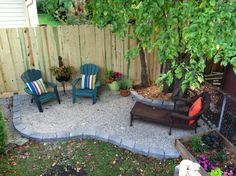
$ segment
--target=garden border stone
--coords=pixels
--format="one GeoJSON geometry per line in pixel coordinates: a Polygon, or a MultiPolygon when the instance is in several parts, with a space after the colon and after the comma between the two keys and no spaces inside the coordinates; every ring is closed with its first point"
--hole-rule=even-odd
{"type": "Polygon", "coordinates": [[[164,159],[165,158],[165,154],[164,150],[153,147],[150,147],[149,150],[148,156],[159,159],[160,160],[164,159]]]}
{"type": "Polygon", "coordinates": [[[136,143],[134,147],[134,152],[142,155],[148,156],[149,152],[149,148],[151,147],[147,146],[146,146],[139,144],[136,143]]]}
{"type": "MultiPolygon", "coordinates": [[[[171,101],[165,100],[157,100],[159,99],[155,100],[146,98],[139,94],[134,90],[131,90],[131,95],[133,99],[139,102],[152,106],[156,107],[160,107],[169,109],[173,109],[174,105],[174,102],[170,100],[171,101]]],[[[176,102],[177,105],[181,105],[183,103],[179,102],[176,102]]]]}
{"type": "MultiPolygon", "coordinates": [[[[19,95],[14,95],[13,100],[13,125],[16,130],[23,136],[30,139],[34,140],[38,142],[44,142],[57,141],[69,139],[95,139],[111,143],[111,144],[116,145],[121,148],[123,148],[135,153],[155,158],[160,160],[163,159],[171,158],[175,158],[179,157],[179,153],[175,150],[171,151],[173,150],[164,151],[160,149],[154,149],[153,147],[147,146],[143,146],[140,144],[136,144],[136,141],[125,139],[116,135],[104,133],[99,131],[91,130],[82,131],[78,129],[74,130],[74,131],[58,133],[52,133],[44,134],[29,130],[27,128],[24,124],[21,123],[21,107],[20,100],[21,100],[19,95]]],[[[158,100],[148,100],[147,102],[157,103],[158,100]]],[[[138,95],[140,100],[145,98],[143,97],[138,95]]]]}
{"type": "Polygon", "coordinates": [[[122,138],[116,135],[110,135],[108,139],[108,142],[114,145],[120,146],[122,141],[122,138]]]}

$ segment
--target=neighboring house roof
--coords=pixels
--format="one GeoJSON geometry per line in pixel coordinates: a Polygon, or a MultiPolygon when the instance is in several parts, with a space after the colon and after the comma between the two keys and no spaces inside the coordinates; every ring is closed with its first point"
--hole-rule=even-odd
{"type": "Polygon", "coordinates": [[[38,25],[38,21],[36,5],[36,1],[34,0],[29,0],[25,2],[25,0],[0,0],[0,28],[17,27],[23,27],[36,26],[38,25]],[[26,6],[29,4],[31,6],[26,6]]]}

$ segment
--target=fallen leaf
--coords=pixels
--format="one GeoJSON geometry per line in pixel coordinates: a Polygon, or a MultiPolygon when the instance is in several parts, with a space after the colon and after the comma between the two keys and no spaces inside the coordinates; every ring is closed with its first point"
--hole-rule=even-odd
{"type": "Polygon", "coordinates": [[[52,165],[52,167],[56,165],[57,163],[57,161],[54,161],[52,165]]]}

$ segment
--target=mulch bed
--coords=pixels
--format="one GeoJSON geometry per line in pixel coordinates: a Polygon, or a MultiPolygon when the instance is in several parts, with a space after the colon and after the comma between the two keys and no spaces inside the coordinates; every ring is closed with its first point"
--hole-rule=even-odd
{"type": "Polygon", "coordinates": [[[134,89],[136,92],[144,97],[150,99],[152,99],[157,100],[155,99],[162,100],[169,100],[171,98],[172,94],[173,93],[165,93],[161,92],[159,87],[156,85],[154,84],[149,87],[145,88],[144,88],[140,86],[135,86],[134,89]]]}
{"type": "MultiPolygon", "coordinates": [[[[231,114],[226,112],[224,115],[220,132],[234,145],[236,146],[236,117],[235,117],[231,114]]],[[[211,121],[211,122],[217,126],[218,126],[220,118],[220,112],[216,113],[215,113],[210,110],[209,110],[204,114],[207,119],[211,121]]]]}

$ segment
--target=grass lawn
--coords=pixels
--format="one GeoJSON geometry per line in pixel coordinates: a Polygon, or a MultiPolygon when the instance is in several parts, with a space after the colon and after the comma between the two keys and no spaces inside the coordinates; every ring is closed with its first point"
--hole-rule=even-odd
{"type": "Polygon", "coordinates": [[[64,24],[60,22],[55,20],[53,17],[47,14],[38,14],[39,22],[39,24],[46,24],[50,26],[55,26],[62,25],[64,24]]]}
{"type": "Polygon", "coordinates": [[[23,146],[16,148],[5,156],[0,156],[0,175],[14,175],[25,176],[44,175],[48,169],[59,165],[72,167],[78,171],[82,168],[86,172],[88,176],[112,176],[125,175],[132,176],[130,175],[139,176],[137,175],[146,176],[152,175],[167,176],[173,175],[174,166],[180,161],[176,160],[170,160],[160,161],[133,153],[104,142],[92,140],[88,140],[74,141],[72,140],[67,142],[47,143],[40,143],[30,142],[23,146]]]}

